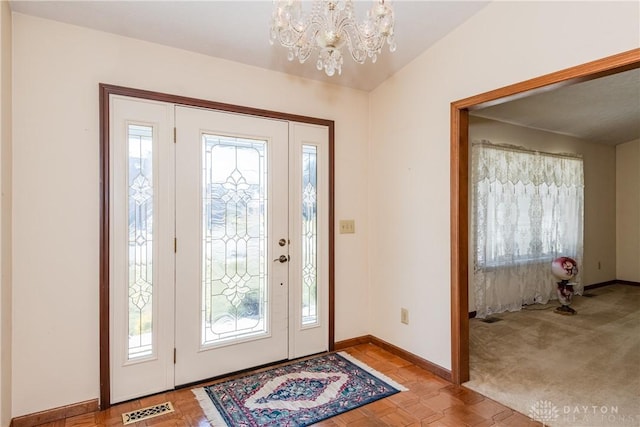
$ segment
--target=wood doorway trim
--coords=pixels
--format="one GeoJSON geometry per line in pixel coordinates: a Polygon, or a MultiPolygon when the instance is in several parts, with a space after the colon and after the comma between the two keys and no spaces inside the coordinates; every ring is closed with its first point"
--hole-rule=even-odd
{"type": "Polygon", "coordinates": [[[499,104],[581,82],[587,81],[633,69],[640,68],[640,49],[635,49],[584,64],[453,102],[451,106],[451,143],[450,147],[451,161],[451,313],[452,382],[459,385],[469,380],[469,349],[468,284],[469,217],[469,178],[468,174],[469,160],[469,148],[468,133],[469,111],[499,104]]]}
{"type": "Polygon", "coordinates": [[[181,105],[235,113],[281,120],[326,126],[329,133],[329,225],[329,270],[328,274],[329,290],[329,323],[328,328],[329,350],[333,351],[335,347],[335,239],[334,235],[335,211],[335,163],[334,158],[335,124],[333,120],[329,120],[216,102],[100,83],[99,87],[100,141],[100,268],[99,289],[100,395],[100,408],[103,410],[110,407],[110,384],[109,319],[110,314],[109,299],[109,208],[109,103],[110,95],[118,95],[170,103],[181,105]]]}

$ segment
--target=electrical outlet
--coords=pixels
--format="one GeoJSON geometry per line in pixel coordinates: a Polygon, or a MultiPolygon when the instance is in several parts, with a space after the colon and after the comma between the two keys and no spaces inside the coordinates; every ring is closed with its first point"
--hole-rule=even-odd
{"type": "Polygon", "coordinates": [[[340,234],[350,234],[355,233],[355,221],[353,220],[340,220],[339,226],[340,234]]]}
{"type": "Polygon", "coordinates": [[[409,324],[409,313],[408,309],[404,308],[401,308],[401,323],[405,324],[409,324]]]}

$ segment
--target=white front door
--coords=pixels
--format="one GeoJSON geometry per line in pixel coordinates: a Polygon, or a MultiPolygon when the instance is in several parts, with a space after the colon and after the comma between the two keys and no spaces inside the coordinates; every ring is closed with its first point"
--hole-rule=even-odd
{"type": "MultiPolygon", "coordinates": [[[[146,261],[121,265],[129,276],[128,283],[111,281],[112,295],[119,286],[111,317],[125,323],[135,320],[136,301],[152,302],[156,323],[138,334],[155,352],[135,361],[138,368],[134,371],[127,360],[114,353],[117,343],[131,342],[131,327],[125,337],[123,327],[112,328],[112,402],[123,400],[119,396],[130,398],[273,362],[329,350],[328,289],[329,259],[328,236],[329,208],[328,128],[321,126],[166,104],[172,111],[171,126],[175,126],[175,144],[154,143],[154,159],[161,162],[154,170],[154,243],[153,250],[165,255],[155,255],[153,298],[132,300],[132,276],[146,261]],[[164,375],[164,382],[155,381],[155,390],[139,390],[132,386],[142,371],[164,375]],[[170,292],[158,285],[165,282],[170,292]]],[[[111,244],[150,254],[148,234],[144,239],[133,236],[127,241],[110,239],[111,244]]],[[[129,189],[128,203],[134,206],[139,198],[129,189]]],[[[127,200],[123,193],[113,199],[127,200]]],[[[129,223],[129,234],[137,234],[129,223]]],[[[124,119],[112,112],[112,118],[124,119]]],[[[132,100],[132,104],[148,102],[132,100]]]]}
{"type": "Polygon", "coordinates": [[[176,113],[177,142],[176,147],[176,163],[177,167],[176,232],[178,247],[176,255],[176,362],[176,384],[183,384],[288,358],[288,246],[279,246],[278,240],[288,238],[288,123],[284,122],[213,111],[178,107],[176,113]]]}

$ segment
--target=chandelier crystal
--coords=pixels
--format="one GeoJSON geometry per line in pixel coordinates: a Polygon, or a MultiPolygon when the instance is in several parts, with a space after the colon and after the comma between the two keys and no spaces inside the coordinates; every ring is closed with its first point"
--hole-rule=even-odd
{"type": "Polygon", "coordinates": [[[274,0],[274,8],[271,21],[270,36],[271,45],[277,40],[289,50],[287,58],[291,61],[297,57],[300,63],[304,63],[314,50],[318,49],[317,70],[324,70],[328,76],[333,76],[336,71],[341,75],[343,60],[342,47],[346,45],[353,59],[362,65],[369,57],[374,64],[386,40],[392,53],[397,49],[394,39],[394,17],[392,7],[383,0],[374,0],[374,4],[361,23],[356,21],[352,0],[312,1],[311,13],[305,15],[302,10],[302,0],[274,0]]]}

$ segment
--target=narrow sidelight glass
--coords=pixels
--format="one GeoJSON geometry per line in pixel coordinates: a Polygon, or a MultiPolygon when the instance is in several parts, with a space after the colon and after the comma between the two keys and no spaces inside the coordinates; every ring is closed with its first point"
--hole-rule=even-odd
{"type": "Polygon", "coordinates": [[[129,274],[128,297],[128,360],[147,357],[153,355],[153,246],[154,224],[153,207],[154,203],[153,168],[153,126],[128,125],[128,270],[129,274]]]}
{"type": "Polygon", "coordinates": [[[302,326],[309,326],[318,323],[317,284],[318,243],[317,222],[317,146],[303,145],[302,150],[302,294],[302,326]]]}

